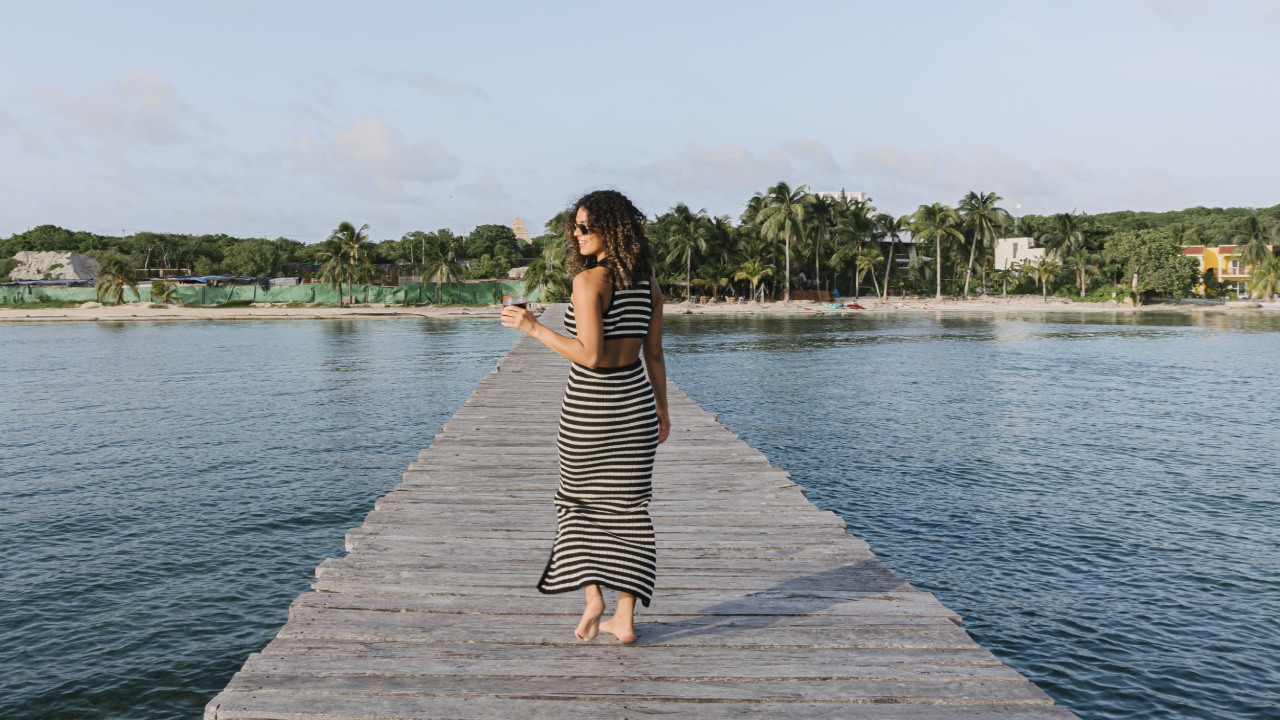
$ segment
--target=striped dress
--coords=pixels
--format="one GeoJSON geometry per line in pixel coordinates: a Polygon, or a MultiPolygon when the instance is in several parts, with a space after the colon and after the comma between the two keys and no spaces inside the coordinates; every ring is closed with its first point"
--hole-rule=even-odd
{"type": "MultiPolygon", "coordinates": [[[[643,365],[638,361],[628,366],[592,369],[573,363],[562,406],[557,442],[561,481],[555,497],[557,531],[551,555],[537,587],[542,593],[563,593],[592,584],[634,594],[646,608],[650,603],[656,578],[656,555],[654,529],[647,509],[652,495],[651,475],[659,436],[654,394],[643,365]]],[[[605,340],[646,337],[653,310],[648,280],[629,289],[615,289],[603,319],[605,340]]],[[[576,324],[571,304],[563,320],[567,330],[576,337],[576,324]]]]}

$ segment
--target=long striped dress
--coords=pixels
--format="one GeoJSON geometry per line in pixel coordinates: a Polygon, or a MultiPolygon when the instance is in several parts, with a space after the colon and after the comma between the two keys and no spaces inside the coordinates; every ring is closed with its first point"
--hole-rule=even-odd
{"type": "MultiPolygon", "coordinates": [[[[658,423],[653,391],[641,361],[622,367],[589,369],[575,362],[572,366],[562,406],[557,442],[561,481],[554,500],[557,514],[557,531],[551,554],[537,588],[542,593],[563,593],[594,584],[634,594],[646,608],[650,604],[656,577],[656,551],[653,525],[647,509],[652,495],[651,475],[658,442],[658,423]]],[[[632,288],[615,289],[603,319],[605,339],[646,337],[653,308],[648,280],[632,288]]],[[[564,319],[566,329],[576,336],[576,324],[571,304],[564,319]]]]}

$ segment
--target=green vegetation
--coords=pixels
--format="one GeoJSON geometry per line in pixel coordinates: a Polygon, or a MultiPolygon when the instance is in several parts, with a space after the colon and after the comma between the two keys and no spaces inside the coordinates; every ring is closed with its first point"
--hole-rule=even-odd
{"type": "MultiPolygon", "coordinates": [[[[852,196],[810,193],[809,188],[780,182],[750,197],[737,221],[680,203],[653,218],[649,228],[656,273],[668,296],[679,299],[697,295],[787,299],[797,291],[833,291],[855,295],[869,287],[882,296],[893,294],[949,295],[1030,293],[1072,295],[1081,300],[1136,292],[1136,303],[1157,296],[1184,296],[1201,282],[1210,297],[1233,293],[1236,286],[1207,273],[1200,279],[1180,249],[1191,244],[1239,244],[1252,275],[1248,288],[1257,297],[1273,295],[1279,269],[1280,205],[1269,208],[1197,208],[1165,213],[1120,212],[1088,215],[1073,212],[1011,218],[997,192],[971,191],[952,205],[928,202],[908,216],[893,217],[852,196]],[[1025,235],[1051,251],[1053,260],[997,269],[993,260],[997,239],[1025,235]]],[[[143,232],[121,237],[103,236],[45,225],[0,241],[0,279],[13,270],[12,254],[22,251],[79,251],[113,270],[98,292],[105,301],[120,302],[139,279],[173,274],[295,275],[327,281],[351,303],[355,284],[397,285],[403,276],[414,275],[435,288],[417,297],[439,303],[463,299],[457,284],[466,279],[504,276],[509,268],[526,264],[525,291],[553,301],[567,299],[570,289],[561,215],[546,222],[544,234],[523,245],[506,225],[480,225],[463,237],[448,229],[409,232],[398,239],[370,240],[367,227],[344,222],[323,242],[308,246],[293,240],[143,232]]]]}
{"type": "Polygon", "coordinates": [[[179,298],[176,286],[161,279],[157,279],[151,283],[151,300],[156,303],[166,304],[177,304],[181,302],[179,298]]]}
{"type": "Polygon", "coordinates": [[[115,305],[123,304],[126,289],[132,290],[136,300],[141,300],[134,274],[118,256],[111,256],[102,262],[99,278],[95,286],[98,302],[105,303],[109,301],[115,305]]]}
{"type": "Polygon", "coordinates": [[[351,305],[355,304],[354,285],[368,276],[372,269],[366,248],[368,242],[367,223],[357,230],[350,222],[343,221],[331,234],[326,243],[326,248],[319,257],[322,262],[319,274],[320,281],[328,282],[341,293],[344,282],[351,291],[351,305]]]}
{"type": "MultiPolygon", "coordinates": [[[[939,203],[928,205],[921,205],[912,217],[911,227],[916,236],[926,241],[933,240],[935,244],[935,263],[940,265],[943,254],[942,240],[955,241],[963,241],[963,235],[959,229],[960,219],[954,208],[939,203]]],[[[936,288],[936,299],[942,299],[942,272],[935,272],[936,288]]]]}
{"type": "Polygon", "coordinates": [[[1280,301],[1280,257],[1273,246],[1269,246],[1264,253],[1261,253],[1251,273],[1248,285],[1248,289],[1252,297],[1268,297],[1275,301],[1280,301]]]}
{"type": "Polygon", "coordinates": [[[1181,256],[1181,248],[1167,229],[1149,229],[1143,230],[1118,232],[1109,238],[1104,255],[1118,267],[1122,276],[1131,278],[1130,289],[1135,304],[1142,305],[1145,297],[1155,294],[1178,297],[1189,295],[1198,280],[1198,264],[1193,258],[1181,256]]]}

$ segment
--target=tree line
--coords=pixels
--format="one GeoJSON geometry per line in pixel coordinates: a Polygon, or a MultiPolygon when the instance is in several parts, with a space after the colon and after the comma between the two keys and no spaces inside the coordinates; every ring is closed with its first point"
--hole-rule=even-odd
{"type": "MultiPolygon", "coordinates": [[[[1120,212],[1091,215],[1076,212],[1013,217],[995,192],[971,191],[954,204],[922,204],[912,214],[896,216],[878,211],[870,200],[845,193],[817,193],[780,182],[750,197],[736,221],[679,203],[650,221],[649,234],[657,277],[673,297],[791,299],[793,291],[834,291],[857,297],[870,288],[881,298],[896,294],[968,296],[993,293],[1053,293],[1097,300],[1126,295],[1139,303],[1152,296],[1185,297],[1201,284],[1209,295],[1225,295],[1230,289],[1209,274],[1201,277],[1196,260],[1182,255],[1182,247],[1195,244],[1237,244],[1252,271],[1248,287],[1255,297],[1280,294],[1280,205],[1264,209],[1192,209],[1163,213],[1120,212]],[[998,269],[993,262],[997,239],[1024,236],[1050,251],[1037,260],[998,269]]],[[[563,212],[546,221],[542,235],[523,245],[506,225],[480,225],[464,237],[447,229],[410,232],[395,240],[369,241],[368,228],[343,221],[325,241],[310,246],[293,240],[143,232],[117,238],[42,226],[0,242],[0,259],[22,250],[78,251],[120,271],[122,283],[156,268],[179,268],[196,275],[227,274],[261,277],[296,272],[300,267],[337,288],[408,271],[437,286],[469,278],[504,277],[511,266],[526,265],[525,282],[530,294],[538,287],[550,301],[568,298],[563,212]]]]}
{"type": "MultiPolygon", "coordinates": [[[[322,242],[308,245],[288,238],[239,238],[224,234],[201,235],[149,232],[110,236],[43,225],[0,242],[0,277],[6,276],[16,264],[9,259],[21,251],[79,252],[102,263],[117,260],[138,278],[179,274],[200,276],[221,275],[272,277],[318,271],[353,238],[341,226],[322,242]]],[[[400,238],[371,242],[366,231],[359,235],[360,264],[367,269],[366,275],[373,276],[420,270],[435,257],[447,257],[460,278],[504,277],[510,268],[519,265],[525,252],[512,229],[505,225],[481,225],[461,236],[448,229],[408,232],[400,238]]]]}
{"type": "Polygon", "coordinates": [[[793,290],[834,291],[858,297],[869,287],[881,298],[894,294],[953,296],[1009,292],[1068,295],[1097,300],[1128,296],[1138,303],[1153,296],[1185,297],[1202,283],[1210,295],[1225,295],[1230,290],[1210,274],[1201,278],[1197,261],[1182,254],[1183,247],[1194,244],[1241,244],[1245,264],[1253,269],[1248,289],[1258,298],[1280,294],[1280,205],[1262,210],[1197,208],[1167,213],[1124,212],[1090,215],[1076,212],[1015,217],[1002,206],[1003,198],[994,192],[970,191],[953,205],[943,203],[921,204],[914,213],[898,216],[878,211],[870,200],[846,193],[817,193],[781,182],[750,197],[737,221],[678,204],[655,218],[649,230],[660,281],[682,294],[790,299],[793,290]],[[1028,237],[1048,251],[1040,258],[999,269],[995,265],[996,241],[1007,237],[1028,237]],[[915,252],[907,252],[905,240],[910,240],[915,252]]]}

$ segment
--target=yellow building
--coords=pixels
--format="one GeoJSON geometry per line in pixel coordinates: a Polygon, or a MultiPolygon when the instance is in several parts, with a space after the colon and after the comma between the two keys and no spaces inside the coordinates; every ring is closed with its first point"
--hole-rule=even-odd
{"type": "MultiPolygon", "coordinates": [[[[1248,297],[1248,292],[1246,285],[1249,275],[1249,270],[1240,258],[1238,245],[1222,245],[1214,247],[1197,245],[1184,248],[1181,254],[1199,259],[1201,274],[1207,277],[1210,273],[1227,289],[1234,291],[1238,297],[1248,297]]],[[[1201,295],[1205,295],[1205,287],[1203,283],[1196,287],[1196,292],[1201,295]]]]}

